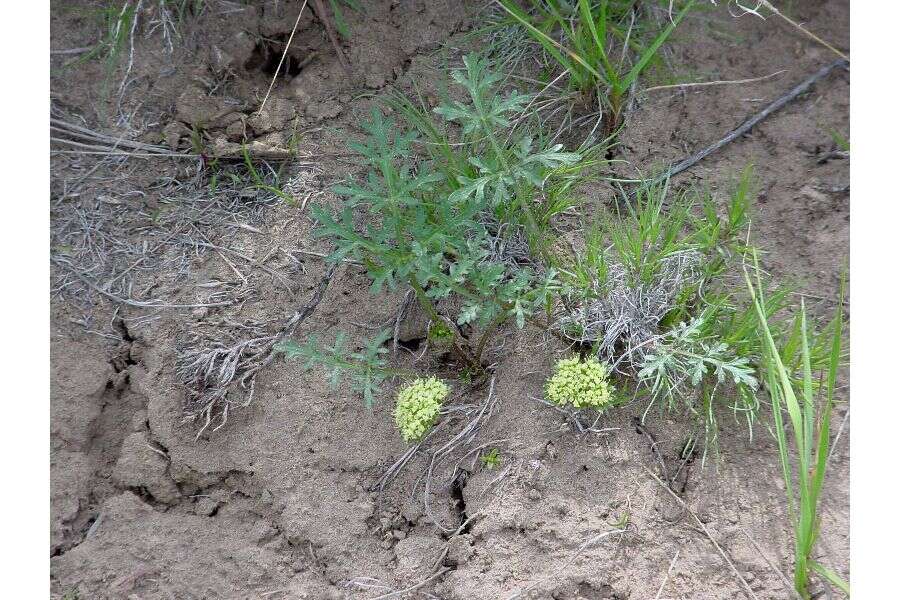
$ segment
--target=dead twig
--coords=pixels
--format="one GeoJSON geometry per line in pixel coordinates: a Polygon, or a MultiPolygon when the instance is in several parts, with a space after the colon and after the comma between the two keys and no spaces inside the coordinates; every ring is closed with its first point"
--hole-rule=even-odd
{"type": "Polygon", "coordinates": [[[849,61],[849,57],[821,38],[787,16],[778,10],[776,7],[766,0],[756,0],[757,6],[752,8],[742,5],[739,0],[735,0],[735,5],[746,14],[752,14],[764,20],[766,19],[759,11],[760,7],[765,7],[776,15],[811,39],[822,45],[841,57],[844,61],[849,61]]]}
{"type": "Polygon", "coordinates": [[[257,114],[262,111],[265,106],[286,57],[302,16],[307,4],[307,0],[304,0],[290,35],[285,45],[285,47],[274,74],[257,114]]]}
{"type": "Polygon", "coordinates": [[[650,87],[641,90],[641,94],[653,91],[659,91],[669,89],[678,89],[704,87],[711,87],[725,85],[734,85],[758,82],[773,78],[787,71],[783,69],[767,75],[759,77],[734,80],[720,80],[704,82],[692,82],[676,84],[662,85],[650,87]]]}
{"type": "Polygon", "coordinates": [[[387,600],[393,598],[397,598],[412,593],[438,578],[451,570],[449,567],[442,567],[440,570],[418,583],[405,589],[395,591],[372,598],[369,600],[387,600]]]}
{"type": "Polygon", "coordinates": [[[748,532],[741,527],[740,530],[748,540],[754,547],[758,553],[769,565],[776,573],[779,577],[784,585],[790,596],[796,600],[802,600],[800,595],[785,575],[763,551],[762,549],[748,532]]]}
{"type": "Polygon", "coordinates": [[[843,59],[839,59],[821,68],[772,102],[761,111],[730,132],[718,141],[710,145],[693,155],[684,159],[650,182],[651,185],[657,184],[689,169],[702,160],[747,133],[756,125],[795,99],[809,90],[812,85],[829,74],[836,68],[849,69],[849,62],[843,59]]]}
{"type": "Polygon", "coordinates": [[[644,470],[684,509],[684,511],[691,515],[696,523],[710,541],[740,582],[742,586],[749,596],[755,600],[759,600],[755,593],[727,555],[694,511],[658,477],[645,467],[641,465],[644,470]]]}
{"type": "Polygon", "coordinates": [[[678,549],[675,554],[668,568],[663,581],[658,589],[655,600],[659,600],[666,585],[669,579],[680,554],[680,549],[678,549]]]}
{"type": "Polygon", "coordinates": [[[667,487],[671,488],[672,480],[669,476],[664,457],[662,453],[659,449],[659,445],[653,433],[643,425],[640,418],[636,416],[632,418],[632,425],[635,429],[637,433],[643,435],[650,443],[650,448],[651,452],[660,465],[661,473],[667,483],[667,487]]]}
{"type": "Polygon", "coordinates": [[[322,0],[313,0],[314,10],[320,21],[325,27],[327,35],[331,43],[334,48],[339,62],[342,68],[350,79],[353,79],[352,71],[348,62],[344,55],[336,32],[326,12],[322,0]]]}

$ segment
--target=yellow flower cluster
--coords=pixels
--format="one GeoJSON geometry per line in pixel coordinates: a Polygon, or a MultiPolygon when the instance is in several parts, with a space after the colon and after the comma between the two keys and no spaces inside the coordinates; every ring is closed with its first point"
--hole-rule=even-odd
{"type": "Polygon", "coordinates": [[[588,407],[600,410],[611,404],[613,387],[609,382],[606,366],[593,357],[588,358],[583,361],[576,357],[561,360],[557,363],[555,373],[548,381],[546,387],[546,393],[549,401],[560,406],[570,404],[576,408],[583,408],[588,407]]]}
{"type": "Polygon", "coordinates": [[[442,402],[448,396],[450,389],[445,383],[434,377],[426,379],[420,378],[403,387],[398,394],[396,407],[394,415],[396,424],[402,436],[407,443],[421,440],[437,419],[442,402]]]}

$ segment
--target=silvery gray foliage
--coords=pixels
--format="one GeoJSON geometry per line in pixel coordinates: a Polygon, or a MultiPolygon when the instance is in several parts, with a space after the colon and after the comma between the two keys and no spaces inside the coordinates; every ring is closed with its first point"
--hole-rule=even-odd
{"type": "Polygon", "coordinates": [[[746,357],[737,356],[726,343],[704,338],[702,332],[706,315],[701,315],[687,323],[682,322],[658,338],[650,351],[644,357],[637,374],[638,380],[649,388],[652,400],[663,399],[672,405],[676,399],[691,396],[683,388],[686,383],[693,389],[698,388],[706,375],[713,375],[716,386],[725,382],[755,393],[758,387],[755,371],[746,357]]]}

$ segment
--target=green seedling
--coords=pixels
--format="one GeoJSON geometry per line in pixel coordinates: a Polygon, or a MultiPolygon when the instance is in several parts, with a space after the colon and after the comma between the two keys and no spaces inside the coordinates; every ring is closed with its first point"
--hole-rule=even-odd
{"type": "Polygon", "coordinates": [[[432,333],[448,345],[463,369],[475,377],[484,375],[483,353],[498,328],[510,321],[521,329],[534,314],[547,308],[557,290],[557,270],[535,268],[535,256],[546,252],[547,211],[557,210],[561,202],[551,204],[538,201],[541,192],[573,179],[582,155],[561,150],[560,146],[541,147],[532,136],[512,132],[511,118],[528,98],[516,92],[498,93],[499,76],[488,69],[485,61],[473,55],[464,57],[465,69],[452,72],[453,79],[468,95],[467,101],[446,102],[434,111],[442,122],[407,100],[401,113],[412,130],[385,118],[381,111],[373,108],[370,120],[363,124],[367,139],[350,146],[362,156],[368,170],[365,178],[334,187],[335,193],[346,199],[337,215],[318,205],[311,209],[321,228],[316,232],[336,245],[329,261],[351,259],[366,266],[373,293],[408,285],[432,323],[432,333]],[[438,306],[450,297],[459,310],[445,315],[438,306]],[[476,334],[465,340],[459,331],[462,326],[474,328],[476,334]],[[451,143],[448,129],[458,128],[461,139],[451,143]],[[424,158],[415,150],[425,145],[424,158]]]}
{"type": "Polygon", "coordinates": [[[530,0],[531,13],[526,12],[513,0],[497,0],[512,19],[524,27],[526,31],[568,75],[570,85],[587,105],[598,99],[607,111],[607,135],[612,135],[621,125],[625,100],[629,89],[650,63],[674,30],[695,4],[695,0],[687,1],[668,24],[645,46],[638,46],[636,59],[629,67],[624,60],[628,52],[623,51],[619,60],[615,59],[613,52],[616,41],[627,49],[637,44],[636,36],[632,36],[634,21],[627,18],[632,14],[633,4],[602,0],[595,2],[588,0],[577,0],[574,4],[566,0],[530,0]]]}
{"type": "Polygon", "coordinates": [[[493,448],[488,452],[481,456],[481,460],[482,464],[486,469],[491,470],[495,468],[500,465],[501,460],[498,448],[493,448]]]}
{"type": "Polygon", "coordinates": [[[280,198],[290,205],[295,205],[296,201],[291,195],[283,191],[280,187],[267,184],[256,169],[251,159],[249,151],[246,145],[242,145],[242,154],[244,162],[251,177],[255,188],[261,190],[271,193],[280,198]]]}
{"type": "Polygon", "coordinates": [[[803,600],[810,599],[809,583],[812,571],[849,596],[849,585],[833,571],[812,558],[821,526],[818,509],[822,488],[827,470],[831,438],[830,427],[837,373],[842,354],[843,283],[831,333],[829,360],[824,375],[824,385],[817,387],[812,365],[806,309],[802,303],[796,320],[800,346],[800,381],[795,380],[792,371],[783,359],[784,350],[779,350],[770,327],[763,287],[759,277],[758,263],[754,254],[754,265],[757,276],[755,284],[746,270],[744,275],[759,321],[759,333],[764,349],[761,367],[771,401],[782,472],[787,494],[789,519],[794,532],[794,588],[803,600]],[[783,419],[785,410],[789,419],[783,419]]]}
{"type": "Polygon", "coordinates": [[[329,0],[330,5],[333,13],[335,26],[339,34],[346,39],[350,39],[350,30],[341,8],[342,4],[356,12],[362,12],[360,4],[357,0],[329,0]]]}
{"type": "Polygon", "coordinates": [[[384,357],[387,351],[383,344],[392,337],[391,331],[385,330],[369,341],[365,348],[359,351],[351,351],[348,346],[348,339],[345,333],[339,331],[332,346],[328,347],[320,343],[316,335],[311,335],[302,345],[292,340],[287,340],[277,345],[274,349],[289,358],[299,358],[305,361],[304,368],[310,369],[318,364],[330,370],[329,383],[336,388],[342,377],[349,375],[353,390],[362,394],[368,408],[374,404],[376,394],[380,391],[380,386],[389,378],[399,374],[396,370],[390,369],[384,357]]]}

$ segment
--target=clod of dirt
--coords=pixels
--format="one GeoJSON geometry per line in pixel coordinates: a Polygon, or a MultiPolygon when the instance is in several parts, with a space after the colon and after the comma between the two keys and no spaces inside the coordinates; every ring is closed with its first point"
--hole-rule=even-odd
{"type": "Polygon", "coordinates": [[[468,534],[454,536],[449,542],[448,545],[447,563],[451,565],[457,565],[466,563],[472,557],[475,552],[472,541],[472,536],[468,534]]]}
{"type": "MultiPolygon", "coordinates": [[[[53,345],[51,352],[53,370],[51,378],[51,438],[66,444],[68,449],[86,450],[92,436],[94,425],[102,410],[102,397],[114,374],[110,364],[88,354],[79,356],[78,369],[71,369],[71,356],[66,359],[62,347],[53,345]]],[[[77,350],[79,346],[70,346],[73,350],[77,350]]]]}
{"type": "Polygon", "coordinates": [[[51,346],[51,444],[50,467],[51,495],[51,553],[57,553],[77,542],[89,516],[83,510],[90,504],[91,484],[97,465],[92,451],[108,390],[115,375],[111,364],[96,358],[95,352],[80,344],[54,342],[51,346]]]}
{"type": "Polygon", "coordinates": [[[294,118],[296,113],[294,103],[281,98],[274,98],[261,110],[253,114],[247,121],[248,124],[257,135],[271,132],[284,130],[287,126],[290,120],[294,118]]]}
{"type": "Polygon", "coordinates": [[[51,453],[50,465],[51,477],[51,545],[50,549],[51,555],[60,552],[73,543],[77,542],[78,530],[83,524],[78,520],[79,513],[89,497],[91,490],[90,483],[95,469],[94,462],[84,453],[63,450],[51,453]]]}
{"type": "Polygon", "coordinates": [[[406,56],[400,48],[396,29],[385,24],[374,22],[369,25],[377,32],[375,37],[364,39],[353,45],[351,52],[350,61],[356,71],[362,75],[366,87],[373,89],[379,89],[395,79],[398,73],[394,68],[400,66],[406,60],[406,56]]]}
{"type": "Polygon", "coordinates": [[[397,562],[396,576],[403,582],[415,583],[420,580],[431,571],[435,563],[444,549],[444,541],[434,535],[427,533],[413,532],[406,539],[398,541],[394,548],[397,562]]]}
{"type": "Polygon", "coordinates": [[[256,46],[255,42],[246,31],[239,31],[228,40],[227,44],[219,45],[213,44],[210,50],[210,65],[214,72],[221,74],[229,72],[242,71],[246,63],[250,60],[256,46]]]}
{"type": "Polygon", "coordinates": [[[174,121],[164,127],[161,133],[164,143],[173,151],[178,150],[182,137],[187,135],[191,132],[182,123],[174,121]]]}
{"type": "Polygon", "coordinates": [[[228,102],[225,98],[208,96],[200,87],[192,86],[183,91],[176,101],[176,118],[187,125],[206,128],[221,126],[220,119],[226,115],[235,111],[236,107],[228,102]]]}
{"type": "Polygon", "coordinates": [[[368,496],[358,496],[357,491],[341,484],[343,479],[336,473],[306,479],[298,485],[295,493],[286,498],[284,510],[280,518],[281,527],[288,541],[301,547],[314,542],[317,559],[323,564],[329,579],[336,581],[354,576],[353,565],[344,560],[363,546],[370,545],[368,552],[374,552],[377,541],[368,535],[367,522],[375,510],[375,506],[368,496]],[[334,535],[334,523],[341,523],[341,536],[334,535]],[[351,546],[346,541],[351,539],[355,540],[351,546]]]}
{"type": "Polygon", "coordinates": [[[418,302],[412,302],[408,307],[402,320],[399,329],[397,338],[401,342],[407,342],[414,340],[423,339],[427,337],[428,333],[429,318],[427,314],[418,302]]]}
{"type": "Polygon", "coordinates": [[[225,131],[226,136],[228,141],[233,142],[240,142],[244,140],[247,134],[247,125],[245,120],[241,119],[242,120],[235,121],[228,125],[225,131]]]}
{"type": "Polygon", "coordinates": [[[342,113],[343,107],[338,103],[332,100],[327,100],[322,102],[313,102],[308,105],[305,112],[307,116],[316,121],[336,118],[342,113]]]}
{"type": "Polygon", "coordinates": [[[167,504],[174,504],[180,499],[181,495],[177,487],[168,474],[168,462],[159,452],[153,450],[147,432],[137,432],[127,436],[122,445],[122,451],[113,471],[113,479],[119,487],[146,490],[155,500],[167,504]]]}

